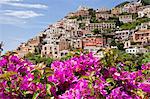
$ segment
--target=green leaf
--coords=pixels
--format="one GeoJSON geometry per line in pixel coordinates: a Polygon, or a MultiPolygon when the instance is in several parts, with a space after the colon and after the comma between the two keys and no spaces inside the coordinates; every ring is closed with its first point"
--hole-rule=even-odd
{"type": "Polygon", "coordinates": [[[91,92],[90,95],[93,96],[94,94],[94,89],[92,83],[89,83],[88,86],[89,87],[91,92]]]}
{"type": "Polygon", "coordinates": [[[106,81],[108,83],[113,82],[114,84],[114,82],[113,78],[107,78],[106,81]]]}
{"type": "Polygon", "coordinates": [[[10,86],[11,85],[11,81],[7,81],[7,85],[10,86]]]}
{"type": "Polygon", "coordinates": [[[32,91],[22,91],[23,95],[26,96],[28,94],[32,94],[32,91]]]}
{"type": "Polygon", "coordinates": [[[82,78],[88,80],[89,78],[89,76],[84,76],[86,75],[80,77],[82,80],[82,78]]]}
{"type": "Polygon", "coordinates": [[[11,71],[8,72],[7,72],[3,74],[0,75],[0,79],[3,79],[8,78],[18,73],[11,71]]]}
{"type": "Polygon", "coordinates": [[[129,71],[129,67],[128,66],[124,66],[124,69],[127,71],[129,71]]]}
{"type": "Polygon", "coordinates": [[[46,84],[46,88],[48,96],[49,95],[51,95],[50,88],[51,88],[51,84],[46,84]]]}
{"type": "Polygon", "coordinates": [[[10,92],[11,89],[9,87],[4,89],[7,90],[5,91],[10,92]]]}
{"type": "Polygon", "coordinates": [[[53,73],[54,71],[54,70],[48,67],[45,67],[45,72],[48,73],[53,73]]]}
{"type": "Polygon", "coordinates": [[[33,99],[37,99],[39,94],[39,92],[35,92],[32,98],[33,99]]]}

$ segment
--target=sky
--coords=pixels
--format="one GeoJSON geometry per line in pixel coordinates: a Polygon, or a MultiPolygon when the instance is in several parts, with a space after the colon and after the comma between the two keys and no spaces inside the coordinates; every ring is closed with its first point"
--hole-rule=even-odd
{"type": "Polygon", "coordinates": [[[25,42],[31,38],[35,37],[39,33],[44,30],[47,26],[56,22],[61,19],[70,12],[76,11],[79,6],[85,6],[95,8],[93,9],[103,8],[105,7],[110,9],[120,3],[125,1],[127,0],[0,0],[0,41],[3,41],[4,43],[4,52],[10,50],[10,51],[15,49],[18,47],[20,43],[25,42]]]}

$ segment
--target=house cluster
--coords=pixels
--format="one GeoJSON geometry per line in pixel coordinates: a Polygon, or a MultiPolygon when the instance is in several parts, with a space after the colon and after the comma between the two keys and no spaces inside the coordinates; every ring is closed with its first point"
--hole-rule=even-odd
{"type": "Polygon", "coordinates": [[[23,56],[29,52],[33,53],[37,52],[41,53],[41,56],[43,56],[55,58],[60,58],[67,54],[69,52],[76,49],[82,49],[85,51],[91,51],[95,53],[97,53],[99,49],[111,47],[112,48],[118,48],[110,45],[111,41],[114,40],[123,43],[126,52],[135,54],[138,53],[144,53],[150,51],[145,47],[150,46],[150,22],[143,22],[139,24],[137,24],[136,28],[132,29],[121,29],[121,28],[118,24],[118,22],[123,24],[130,23],[136,21],[135,17],[132,15],[137,15],[136,18],[150,18],[150,6],[144,6],[139,2],[130,2],[120,7],[116,7],[110,10],[106,8],[102,8],[95,10],[91,8],[85,7],[80,6],[76,12],[71,12],[69,13],[62,19],[53,24],[50,25],[36,37],[27,41],[26,43],[22,43],[18,48],[16,51],[21,56],[23,56]],[[116,20],[113,19],[118,19],[116,20]]]}

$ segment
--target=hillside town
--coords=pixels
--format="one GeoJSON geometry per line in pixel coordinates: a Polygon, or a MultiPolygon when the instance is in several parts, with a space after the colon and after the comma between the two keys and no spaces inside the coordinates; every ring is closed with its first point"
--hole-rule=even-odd
{"type": "MultiPolygon", "coordinates": [[[[136,0],[132,1],[130,0],[119,4],[111,9],[105,8],[94,9],[90,7],[80,6],[76,11],[68,13],[61,19],[54,24],[50,24],[40,32],[36,36],[21,44],[13,51],[7,51],[4,41],[0,42],[0,99],[150,99],[150,0],[136,0]],[[1,53],[5,51],[5,48],[7,52],[5,54],[1,53]]],[[[28,4],[28,10],[34,3],[34,7],[39,7],[41,3],[49,4],[49,6],[54,5],[53,1],[57,3],[56,7],[60,7],[60,0],[46,0],[38,4],[38,0],[30,0],[31,3],[27,2],[22,2],[23,0],[3,0],[6,7],[6,1],[16,1],[15,3],[9,2],[7,3],[11,4],[24,6],[28,4]]],[[[97,0],[77,0],[74,2],[81,1],[88,2],[89,5],[93,1],[97,6],[97,0]]],[[[28,25],[32,28],[31,32],[35,31],[31,19],[28,25]]],[[[61,0],[61,3],[64,3],[67,9],[66,2],[70,5],[67,0],[61,0]]],[[[41,19],[35,20],[37,21],[43,22],[46,17],[41,19]]],[[[54,7],[44,10],[49,12],[54,7]]],[[[115,1],[108,0],[107,2],[110,3],[115,1]]],[[[56,11],[54,10],[56,14],[62,12],[56,11]]],[[[98,0],[100,3],[104,1],[98,0]]],[[[25,23],[22,27],[26,27],[25,23]]],[[[8,39],[11,35],[7,35],[8,39]]],[[[15,39],[15,43],[19,39],[15,39]]],[[[12,32],[9,26],[9,31],[12,32]]],[[[48,13],[48,19],[50,19],[48,13]]],[[[79,5],[78,3],[75,7],[79,5]]],[[[42,7],[47,7],[43,5],[42,7]]]]}
{"type": "Polygon", "coordinates": [[[62,57],[71,51],[78,49],[81,50],[95,53],[95,55],[103,56],[103,51],[102,53],[101,49],[114,48],[121,50],[123,50],[127,53],[135,54],[149,52],[150,50],[150,5],[143,5],[140,0],[137,2],[125,2],[111,9],[104,8],[94,9],[89,7],[81,6],[76,10],[78,11],[68,13],[65,17],[53,24],[49,25],[46,29],[41,32],[35,37],[20,45],[15,51],[21,57],[23,57],[30,52],[30,53],[34,53],[37,52],[41,54],[41,56],[44,56],[53,58],[58,59],[62,57]]]}

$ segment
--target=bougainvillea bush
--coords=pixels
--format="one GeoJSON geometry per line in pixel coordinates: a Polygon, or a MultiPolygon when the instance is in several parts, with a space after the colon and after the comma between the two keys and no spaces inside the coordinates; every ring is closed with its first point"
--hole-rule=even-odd
{"type": "Polygon", "coordinates": [[[93,56],[91,52],[90,54],[85,54],[78,56],[74,56],[74,57],[64,61],[57,61],[59,60],[53,62],[49,68],[42,64],[35,65],[26,60],[20,58],[14,55],[4,56],[0,61],[0,96],[2,99],[23,98],[34,98],[32,99],[41,98],[45,98],[50,99],[48,98],[65,99],[108,99],[148,99],[150,96],[150,63],[144,64],[139,69],[135,69],[135,71],[128,71],[126,66],[122,63],[117,63],[120,64],[116,66],[104,67],[99,58],[93,56]]]}

